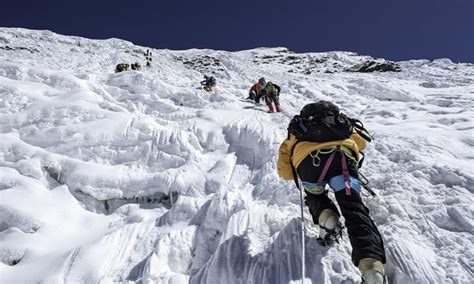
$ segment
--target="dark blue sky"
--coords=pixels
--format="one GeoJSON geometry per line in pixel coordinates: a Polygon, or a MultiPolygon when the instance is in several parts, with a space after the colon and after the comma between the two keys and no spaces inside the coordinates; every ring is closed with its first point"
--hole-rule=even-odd
{"type": "Polygon", "coordinates": [[[243,0],[117,0],[113,1],[105,0],[17,0],[2,2],[1,7],[0,26],[51,30],[57,33],[95,38],[106,38],[115,37],[129,40],[137,44],[151,47],[176,49],[203,48],[238,50],[264,46],[286,46],[298,52],[342,50],[395,60],[425,58],[429,59],[447,57],[456,62],[474,62],[474,0],[263,0],[259,1],[243,0]]]}

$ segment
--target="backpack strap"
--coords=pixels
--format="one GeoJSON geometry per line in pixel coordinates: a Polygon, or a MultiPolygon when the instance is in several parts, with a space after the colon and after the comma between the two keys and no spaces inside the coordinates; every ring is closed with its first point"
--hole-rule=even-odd
{"type": "MultiPolygon", "coordinates": [[[[294,181],[297,188],[301,191],[301,189],[299,185],[297,172],[295,167],[294,166],[292,162],[292,158],[294,151],[294,150],[296,146],[300,141],[298,139],[295,144],[293,146],[290,152],[290,164],[294,181]]],[[[288,133],[288,139],[290,139],[290,133],[288,133]]]]}

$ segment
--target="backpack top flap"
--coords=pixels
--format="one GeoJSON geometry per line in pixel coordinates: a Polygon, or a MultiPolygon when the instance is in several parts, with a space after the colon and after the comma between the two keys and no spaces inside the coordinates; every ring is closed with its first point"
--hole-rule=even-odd
{"type": "Polygon", "coordinates": [[[308,118],[311,116],[315,116],[319,115],[319,116],[331,113],[338,114],[340,110],[339,109],[336,105],[328,101],[319,101],[319,102],[308,104],[304,106],[300,112],[300,116],[303,117],[308,118]]]}
{"type": "Polygon", "coordinates": [[[301,139],[314,142],[325,142],[341,140],[349,138],[351,136],[353,128],[349,120],[342,114],[331,113],[327,113],[326,115],[313,116],[308,119],[303,119],[303,125],[306,125],[307,131],[301,139]]]}
{"type": "Polygon", "coordinates": [[[294,135],[300,141],[306,141],[322,143],[325,142],[342,140],[350,137],[353,130],[352,122],[343,114],[339,113],[339,108],[331,102],[325,101],[319,101],[319,102],[308,104],[301,110],[300,115],[295,116],[290,123],[288,128],[288,132],[294,135]]]}
{"type": "Polygon", "coordinates": [[[352,135],[354,131],[367,141],[370,143],[373,138],[364,127],[360,120],[350,118],[343,114],[336,105],[328,101],[319,101],[319,102],[308,104],[303,107],[299,115],[295,115],[288,126],[288,139],[290,134],[294,134],[298,141],[304,141],[317,142],[319,143],[347,139],[352,135]]]}

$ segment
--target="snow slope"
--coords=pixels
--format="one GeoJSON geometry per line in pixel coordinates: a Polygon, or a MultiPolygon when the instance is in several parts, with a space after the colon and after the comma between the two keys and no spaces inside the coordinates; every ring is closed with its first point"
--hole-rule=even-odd
{"type": "MultiPolygon", "coordinates": [[[[95,40],[58,35],[48,31],[0,28],[0,282],[92,283],[129,282],[150,283],[285,283],[301,280],[299,196],[292,183],[279,179],[276,173],[276,156],[290,118],[306,103],[322,99],[335,101],[347,115],[360,118],[375,137],[368,150],[363,172],[369,178],[378,198],[363,198],[384,237],[388,259],[387,271],[393,283],[472,283],[474,262],[474,168],[474,65],[456,64],[447,59],[399,62],[403,71],[399,73],[350,73],[343,70],[372,58],[345,52],[294,54],[283,48],[259,49],[237,52],[205,50],[153,50],[153,68],[113,74],[116,63],[144,62],[144,48],[119,39],[95,40]],[[267,114],[265,106],[246,101],[248,87],[262,76],[282,86],[282,113],[267,114]],[[219,84],[213,93],[202,92],[198,83],[204,74],[214,72],[219,84]]],[[[346,234],[341,244],[328,248],[319,246],[316,240],[317,232],[306,209],[305,221],[309,229],[306,236],[306,279],[316,283],[360,283],[360,274],[350,261],[350,246],[346,234]]]]}

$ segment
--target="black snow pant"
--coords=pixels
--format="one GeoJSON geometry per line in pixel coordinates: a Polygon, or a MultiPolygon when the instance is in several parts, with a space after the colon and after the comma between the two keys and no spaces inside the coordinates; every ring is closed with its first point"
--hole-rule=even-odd
{"type": "MultiPolygon", "coordinates": [[[[335,193],[336,200],[345,219],[345,223],[352,248],[352,262],[357,266],[359,262],[362,258],[374,258],[379,260],[384,264],[386,260],[383,240],[374,222],[370,217],[368,208],[364,205],[358,192],[351,188],[351,194],[347,196],[345,190],[340,190],[335,193]]],[[[331,209],[340,216],[339,211],[334,203],[328,196],[326,191],[322,194],[318,195],[306,192],[305,202],[308,207],[313,218],[313,223],[318,224],[319,216],[324,209],[331,209]]],[[[297,169],[299,177],[303,181],[314,183],[318,181],[320,174],[330,154],[324,154],[318,153],[321,160],[319,167],[313,166],[313,158],[309,155],[301,162],[297,169]]],[[[327,183],[332,177],[342,175],[341,157],[341,153],[337,151],[334,159],[324,179],[327,183]]],[[[356,163],[351,159],[346,159],[350,176],[358,178],[358,168],[356,163]]]]}
{"type": "Polygon", "coordinates": [[[254,91],[250,91],[249,93],[249,97],[248,95],[247,99],[253,100],[255,101],[256,100],[256,96],[257,96],[254,91]]]}
{"type": "Polygon", "coordinates": [[[273,101],[273,103],[277,106],[281,103],[279,103],[279,95],[276,93],[270,93],[270,94],[264,97],[265,101],[265,102],[267,105],[271,105],[273,101]]]}
{"type": "Polygon", "coordinates": [[[265,95],[265,97],[262,92],[258,92],[260,93],[256,95],[255,100],[256,103],[260,103],[260,99],[263,97],[266,104],[269,105],[273,102],[275,105],[279,105],[279,94],[277,93],[270,93],[269,95],[265,95]]]}

